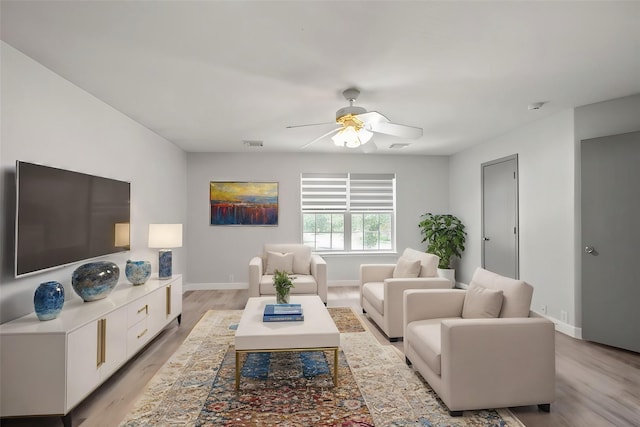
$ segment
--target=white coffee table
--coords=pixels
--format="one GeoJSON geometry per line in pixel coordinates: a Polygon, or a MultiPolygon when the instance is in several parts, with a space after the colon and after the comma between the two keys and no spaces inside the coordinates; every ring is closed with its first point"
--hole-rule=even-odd
{"type": "Polygon", "coordinates": [[[240,383],[240,363],[242,354],[256,352],[291,352],[314,351],[334,351],[334,386],[337,385],[338,367],[338,352],[340,341],[340,334],[334,322],[319,296],[290,296],[290,303],[298,303],[302,305],[305,321],[263,322],[263,313],[266,304],[275,304],[275,297],[257,297],[249,298],[235,333],[236,370],[235,383],[238,391],[240,383]]]}

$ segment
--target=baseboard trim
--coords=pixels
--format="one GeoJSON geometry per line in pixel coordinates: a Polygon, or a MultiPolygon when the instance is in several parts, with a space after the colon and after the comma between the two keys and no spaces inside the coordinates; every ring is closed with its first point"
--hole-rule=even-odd
{"type": "Polygon", "coordinates": [[[333,281],[328,281],[327,286],[330,287],[346,287],[359,286],[360,283],[359,280],[337,280],[333,281]]]}
{"type": "Polygon", "coordinates": [[[248,283],[236,282],[238,283],[188,283],[183,286],[183,291],[206,290],[237,290],[248,289],[248,283]]]}
{"type": "MultiPolygon", "coordinates": [[[[240,290],[249,288],[248,283],[244,282],[237,282],[235,283],[188,283],[183,285],[183,291],[208,290],[240,290]]],[[[359,286],[359,280],[337,280],[335,281],[329,281],[327,285],[329,287],[340,287],[359,286]]]]}
{"type": "Polygon", "coordinates": [[[548,319],[554,323],[556,331],[577,339],[582,339],[582,332],[581,328],[569,324],[561,321],[551,316],[537,312],[538,311],[533,311],[537,316],[548,319]]]}

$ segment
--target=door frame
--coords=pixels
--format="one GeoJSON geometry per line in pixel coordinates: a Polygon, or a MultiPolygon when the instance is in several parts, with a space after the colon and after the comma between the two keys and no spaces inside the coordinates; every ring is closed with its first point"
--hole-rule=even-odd
{"type": "Polygon", "coordinates": [[[485,265],[485,246],[484,242],[485,234],[485,202],[484,191],[485,187],[484,176],[484,168],[496,164],[508,161],[515,160],[515,229],[515,279],[519,279],[519,274],[520,270],[519,265],[519,193],[519,166],[518,153],[490,161],[481,164],[481,264],[484,269],[485,265]]]}

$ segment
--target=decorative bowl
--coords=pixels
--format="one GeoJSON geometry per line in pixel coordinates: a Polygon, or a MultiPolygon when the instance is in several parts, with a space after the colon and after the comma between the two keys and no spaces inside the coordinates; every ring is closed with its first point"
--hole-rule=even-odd
{"type": "Polygon", "coordinates": [[[134,261],[128,260],[126,264],[125,270],[125,274],[128,280],[134,285],[142,285],[147,281],[151,274],[151,265],[149,261],[134,261]]]}
{"type": "Polygon", "coordinates": [[[93,301],[105,298],[116,287],[120,273],[119,267],[115,263],[106,261],[92,262],[82,265],[75,270],[72,275],[72,286],[75,292],[86,302],[93,301]]]}

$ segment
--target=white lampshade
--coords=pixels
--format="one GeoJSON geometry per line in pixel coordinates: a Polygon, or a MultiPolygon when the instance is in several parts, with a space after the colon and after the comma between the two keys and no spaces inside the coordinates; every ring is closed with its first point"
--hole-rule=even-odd
{"type": "Polygon", "coordinates": [[[182,224],[149,224],[149,231],[148,244],[149,248],[175,248],[182,247],[182,224]]]}

